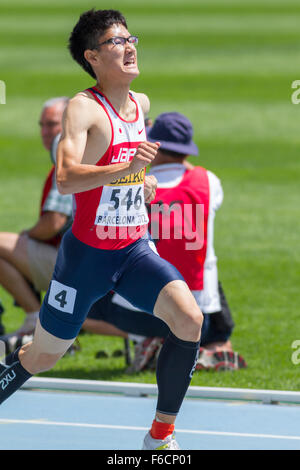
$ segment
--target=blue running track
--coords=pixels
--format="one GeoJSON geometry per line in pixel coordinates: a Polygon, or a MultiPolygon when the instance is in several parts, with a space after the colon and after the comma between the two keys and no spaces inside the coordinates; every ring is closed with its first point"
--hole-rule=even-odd
{"type": "MultiPolygon", "coordinates": [[[[152,422],[155,410],[156,401],[155,397],[131,397],[119,395],[109,395],[93,393],[21,390],[3,404],[0,410],[0,450],[7,450],[137,450],[141,449],[143,438],[152,422]]],[[[300,405],[269,405],[245,402],[217,401],[198,399],[186,399],[176,422],[177,440],[183,450],[300,450],[300,405]]]]}

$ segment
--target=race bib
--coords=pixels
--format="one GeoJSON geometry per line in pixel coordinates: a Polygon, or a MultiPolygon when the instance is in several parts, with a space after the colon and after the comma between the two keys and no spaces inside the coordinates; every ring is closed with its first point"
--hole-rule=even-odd
{"type": "Polygon", "coordinates": [[[144,185],[145,169],[141,169],[138,173],[132,174],[114,181],[108,185],[103,186],[103,188],[95,219],[95,225],[122,227],[135,226],[147,224],[149,220],[144,201],[144,185]]]}
{"type": "Polygon", "coordinates": [[[50,287],[48,299],[48,304],[58,310],[62,311],[66,313],[73,314],[74,308],[77,292],[77,290],[69,286],[63,284],[55,280],[51,280],[50,287]]]}

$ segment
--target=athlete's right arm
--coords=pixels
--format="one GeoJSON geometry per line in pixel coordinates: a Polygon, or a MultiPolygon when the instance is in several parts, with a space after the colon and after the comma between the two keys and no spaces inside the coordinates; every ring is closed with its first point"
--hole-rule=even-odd
{"type": "MultiPolygon", "coordinates": [[[[63,194],[76,193],[92,189],[110,182],[113,179],[122,175],[124,171],[128,170],[128,163],[105,166],[95,166],[92,162],[82,163],[86,149],[88,138],[88,134],[92,132],[95,126],[95,113],[93,104],[87,96],[81,95],[76,95],[69,103],[64,114],[63,121],[63,130],[57,151],[56,179],[59,192],[63,194]]],[[[97,152],[99,156],[103,155],[108,147],[110,140],[110,134],[109,123],[107,124],[104,117],[99,111],[96,115],[99,120],[97,128],[102,137],[100,141],[102,148],[97,147],[97,152]]]]}
{"type": "MultiPolygon", "coordinates": [[[[72,194],[90,190],[103,185],[108,184],[117,178],[123,177],[133,172],[133,170],[138,171],[137,167],[149,164],[155,156],[156,152],[152,147],[148,148],[147,143],[141,144],[141,149],[137,150],[138,157],[135,161],[102,166],[97,166],[94,164],[106,151],[110,143],[111,137],[111,130],[109,121],[105,113],[102,109],[95,112],[95,105],[87,96],[81,95],[76,95],[69,103],[64,114],[63,121],[63,130],[57,151],[56,180],[58,189],[61,194],[72,194]],[[97,146],[94,150],[94,162],[84,158],[87,147],[87,143],[91,133],[97,133],[97,146]]],[[[89,145],[89,154],[93,153],[93,145],[89,145]]]]}

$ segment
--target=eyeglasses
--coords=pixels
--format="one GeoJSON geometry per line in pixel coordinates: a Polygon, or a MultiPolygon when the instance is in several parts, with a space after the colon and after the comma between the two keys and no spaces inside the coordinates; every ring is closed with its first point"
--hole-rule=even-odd
{"type": "Polygon", "coordinates": [[[138,43],[138,37],[136,36],[130,36],[126,38],[124,37],[115,36],[117,37],[113,37],[101,43],[96,47],[98,47],[102,46],[102,45],[111,43],[115,45],[121,45],[123,46],[127,43],[137,45],[138,43]]]}

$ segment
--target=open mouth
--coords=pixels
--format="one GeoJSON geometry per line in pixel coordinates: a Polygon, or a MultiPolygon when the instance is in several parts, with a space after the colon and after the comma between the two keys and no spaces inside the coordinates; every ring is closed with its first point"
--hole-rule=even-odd
{"type": "Polygon", "coordinates": [[[129,58],[131,59],[126,59],[128,60],[124,61],[124,65],[127,66],[137,65],[136,64],[136,62],[134,58],[129,58]]]}

